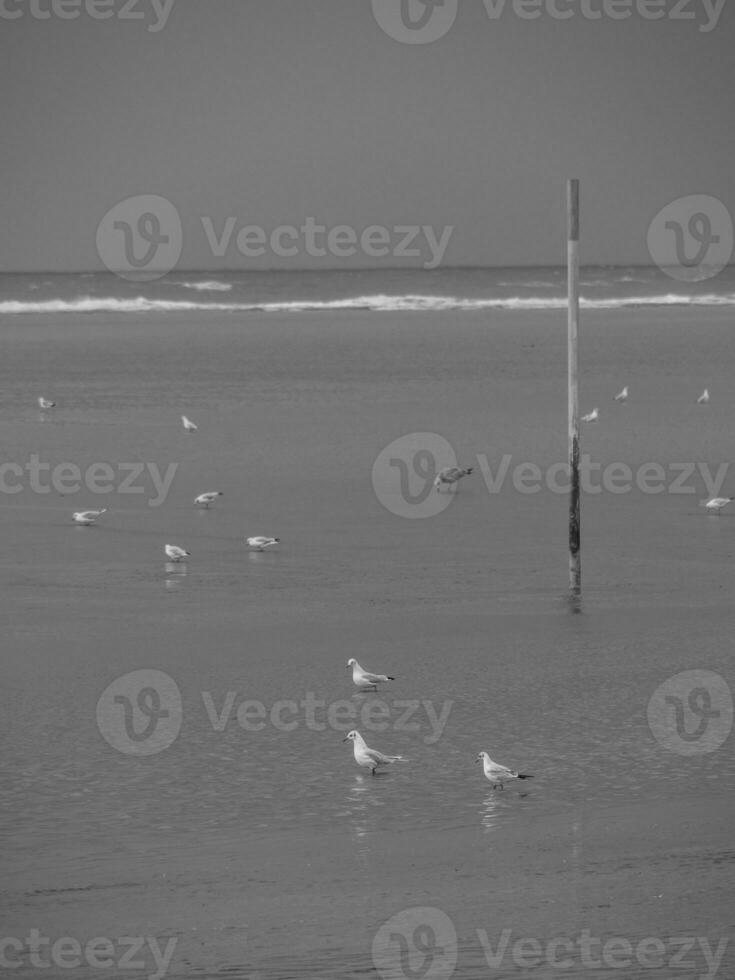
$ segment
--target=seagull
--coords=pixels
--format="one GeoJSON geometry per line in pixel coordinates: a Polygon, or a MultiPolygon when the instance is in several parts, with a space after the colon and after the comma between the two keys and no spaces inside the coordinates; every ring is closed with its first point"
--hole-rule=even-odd
{"type": "Polygon", "coordinates": [[[357,730],[351,730],[342,741],[353,741],[354,757],[356,762],[359,766],[370,768],[373,775],[380,765],[387,765],[399,761],[408,761],[401,756],[391,756],[385,755],[377,750],[369,748],[360,734],[357,730]]]}
{"type": "Polygon", "coordinates": [[[191,556],[189,552],[175,545],[166,544],[164,547],[165,552],[170,561],[177,562],[191,556]]]}
{"type": "Polygon", "coordinates": [[[473,467],[460,468],[455,466],[453,467],[446,467],[439,471],[433,484],[439,493],[443,485],[449,486],[456,485],[462,477],[469,475],[473,472],[473,467]]]}
{"type": "Polygon", "coordinates": [[[482,761],[484,774],[487,779],[491,782],[493,789],[499,786],[501,790],[504,789],[503,782],[513,779],[524,779],[533,778],[533,776],[519,773],[506,767],[492,761],[487,752],[483,751],[477,755],[476,762],[482,761]]]}
{"type": "Polygon", "coordinates": [[[354,658],[350,658],[347,663],[348,667],[352,666],[352,676],[353,682],[360,690],[373,690],[377,691],[377,683],[386,682],[395,680],[393,676],[375,674],[364,670],[354,658]]]}
{"type": "Polygon", "coordinates": [[[719,515],[721,509],[725,507],[728,503],[732,502],[735,498],[731,497],[716,497],[707,501],[704,505],[708,512],[712,514],[719,515]]]}
{"type": "Polygon", "coordinates": [[[194,503],[196,505],[204,505],[207,509],[210,503],[214,502],[216,498],[224,494],[218,490],[213,492],[206,492],[201,494],[195,498],[194,503]]]}
{"type": "Polygon", "coordinates": [[[198,426],[194,423],[183,414],[181,417],[182,424],[184,428],[187,432],[192,432],[197,431],[198,426]]]}
{"type": "Polygon", "coordinates": [[[43,410],[47,410],[55,407],[56,403],[53,401],[47,399],[43,396],[41,396],[37,399],[39,407],[43,410]]]}
{"type": "Polygon", "coordinates": [[[628,397],[628,386],[624,386],[620,392],[614,396],[614,400],[620,402],[625,402],[628,397]]]}
{"type": "Polygon", "coordinates": [[[595,422],[599,420],[599,413],[597,408],[595,408],[589,413],[581,417],[581,422],[595,422]]]}
{"type": "Polygon", "coordinates": [[[709,391],[706,387],[698,398],[696,403],[700,404],[705,404],[709,403],[710,399],[709,391]]]}
{"type": "Polygon", "coordinates": [[[77,512],[73,512],[73,520],[77,523],[87,526],[95,524],[99,517],[106,513],[107,509],[106,508],[101,510],[92,510],[77,512]]]}
{"type": "Polygon", "coordinates": [[[246,542],[251,548],[255,548],[262,553],[267,548],[279,543],[280,539],[279,538],[264,536],[254,536],[246,538],[246,542]]]}

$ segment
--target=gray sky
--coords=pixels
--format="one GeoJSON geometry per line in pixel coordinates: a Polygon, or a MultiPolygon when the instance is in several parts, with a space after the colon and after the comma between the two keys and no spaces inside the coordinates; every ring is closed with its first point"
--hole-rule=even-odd
{"type": "Polygon", "coordinates": [[[540,3],[541,17],[525,21],[508,5],[495,20],[489,0],[461,0],[452,29],[431,44],[401,43],[380,27],[370,0],[174,0],[165,23],[153,0],[107,0],[116,16],[96,21],[80,1],[77,19],[38,19],[33,12],[52,10],[52,0],[0,0],[0,8],[21,17],[0,17],[2,160],[0,262],[4,270],[103,269],[95,244],[97,225],[112,205],[131,196],[154,193],[170,199],[182,217],[184,245],[179,267],[204,269],[391,264],[359,254],[352,260],[308,256],[245,258],[232,242],[222,259],[213,255],[200,219],[208,217],[217,231],[231,215],[240,226],[302,225],[310,215],[326,226],[413,225],[454,226],[444,265],[562,264],[564,260],[564,198],[566,177],[582,178],[584,262],[649,263],[645,236],[652,217],[674,197],[699,193],[716,196],[735,214],[735,57],[735,0],[729,0],[713,27],[713,0],[688,0],[681,10],[695,19],[671,19],[675,0],[665,0],[666,17],[646,21],[631,0],[628,20],[587,17],[610,0],[555,0],[575,16],[559,21],[540,3]]]}

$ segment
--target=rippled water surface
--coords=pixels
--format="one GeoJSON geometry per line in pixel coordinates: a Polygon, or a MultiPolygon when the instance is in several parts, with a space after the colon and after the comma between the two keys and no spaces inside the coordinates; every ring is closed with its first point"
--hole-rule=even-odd
{"type": "MultiPolygon", "coordinates": [[[[559,316],[353,315],[323,319],[257,319],[14,321],[1,328],[0,423],[7,461],[142,463],[178,467],[161,505],[148,470],[138,494],[38,493],[27,484],[2,496],[0,578],[4,630],[2,807],[4,935],[25,938],[33,927],[48,936],[175,939],[168,977],[380,977],[373,940],[384,921],[410,907],[439,908],[456,929],[456,977],[622,976],[620,967],[585,963],[578,945],[567,966],[530,966],[509,951],[491,968],[480,935],[496,949],[503,930],[546,944],[557,937],[645,938],[708,937],[713,949],[732,928],[732,736],[717,751],[687,756],[665,749],[648,726],[647,703],[660,684],[683,670],[712,670],[732,685],[734,513],[708,519],[697,505],[706,488],[693,477],[691,494],[588,494],[583,509],[585,595],[578,612],[566,603],[565,496],[552,493],[487,492],[476,456],[549,465],[565,455],[565,328],[559,316]],[[398,517],[379,503],[371,479],[374,460],[393,439],[414,431],[440,433],[476,471],[444,512],[422,521],[398,517]],[[97,700],[117,677],[139,670],[162,671],[179,687],[181,729],[168,749],[144,757],[118,751],[99,733],[97,700]],[[356,767],[343,735],[354,726],[375,746],[407,758],[376,778],[356,767]],[[473,760],[480,750],[535,777],[494,793],[473,760]],[[355,694],[345,662],[350,656],[397,679],[378,695],[355,694]],[[110,508],[96,528],[73,527],[70,511],[96,505],[110,508]],[[248,554],[242,538],[263,532],[282,538],[278,551],[248,554]],[[171,541],[193,552],[187,565],[166,565],[162,546],[171,541]],[[226,494],[209,512],[193,509],[192,497],[211,488],[226,494]],[[59,402],[55,412],[39,418],[34,399],[42,391],[59,402]],[[179,427],[183,411],[200,425],[191,437],[179,427]]],[[[583,432],[583,449],[603,463],[729,463],[735,392],[732,330],[725,314],[626,314],[590,316],[583,345],[582,408],[600,404],[602,420],[583,432]],[[614,405],[611,396],[626,382],[632,390],[627,406],[614,405]],[[705,384],[714,396],[706,410],[693,403],[705,384]]],[[[691,952],[692,971],[676,970],[668,946],[653,967],[632,956],[625,977],[699,976],[708,970],[701,946],[691,952]]],[[[65,977],[110,977],[110,968],[84,964],[59,971],[65,977]]],[[[421,976],[426,962],[395,960],[395,977],[421,976]]],[[[148,946],[142,967],[119,975],[152,975],[157,967],[148,946]]],[[[25,947],[15,977],[37,975],[25,947]]],[[[727,950],[718,975],[732,969],[727,950]]]]}

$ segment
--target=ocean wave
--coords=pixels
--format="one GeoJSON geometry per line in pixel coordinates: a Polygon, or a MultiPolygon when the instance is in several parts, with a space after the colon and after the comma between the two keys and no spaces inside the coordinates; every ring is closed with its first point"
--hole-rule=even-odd
{"type": "Polygon", "coordinates": [[[191,282],[187,281],[171,283],[180,287],[199,291],[220,291],[224,292],[231,291],[233,287],[232,283],[228,283],[217,280],[208,280],[204,281],[195,281],[191,282]]]}
{"type": "MultiPolygon", "coordinates": [[[[152,299],[141,296],[131,298],[82,296],[71,300],[57,298],[34,302],[15,300],[0,301],[0,314],[76,314],[109,312],[125,314],[207,312],[240,313],[298,313],[360,310],[378,312],[433,312],[503,310],[561,310],[566,308],[567,300],[563,297],[466,298],[461,297],[411,294],[394,296],[380,294],[321,301],[308,300],[298,301],[230,302],[152,299]]],[[[581,298],[580,304],[583,308],[604,310],[634,307],[676,306],[688,307],[735,306],[735,294],[682,295],[670,293],[657,295],[591,299],[581,298]]]]}

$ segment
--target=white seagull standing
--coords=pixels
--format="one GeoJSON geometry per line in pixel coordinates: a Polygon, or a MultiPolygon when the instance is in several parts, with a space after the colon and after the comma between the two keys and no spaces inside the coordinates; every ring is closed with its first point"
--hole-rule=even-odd
{"type": "Polygon", "coordinates": [[[351,730],[342,741],[353,741],[354,758],[357,764],[363,767],[370,768],[373,775],[380,765],[387,765],[399,761],[407,761],[403,756],[389,756],[382,753],[377,750],[369,748],[360,734],[357,730],[351,730]]]}
{"type": "Polygon", "coordinates": [[[708,500],[704,505],[705,507],[710,514],[719,515],[720,511],[729,503],[733,501],[735,498],[731,497],[718,497],[708,500]]]}
{"type": "Polygon", "coordinates": [[[597,408],[594,408],[591,412],[581,417],[581,422],[597,422],[599,419],[599,413],[597,408]]]}
{"type": "Polygon", "coordinates": [[[194,504],[199,506],[204,505],[206,508],[220,496],[223,496],[223,492],[218,491],[206,492],[199,495],[194,499],[194,504]]]}
{"type": "Polygon", "coordinates": [[[192,432],[197,431],[198,426],[194,423],[184,415],[181,416],[181,421],[184,428],[187,432],[192,432]]]}
{"type": "Polygon", "coordinates": [[[494,790],[498,785],[502,791],[504,782],[514,779],[518,779],[525,780],[534,776],[519,773],[492,761],[487,752],[483,751],[477,755],[476,762],[482,761],[484,774],[491,783],[494,790]]]}
{"type": "Polygon", "coordinates": [[[246,542],[250,548],[254,548],[261,552],[267,548],[279,543],[280,539],[275,537],[261,536],[246,537],[246,542]]]}
{"type": "Polygon", "coordinates": [[[165,553],[172,562],[179,562],[185,558],[190,557],[190,553],[184,549],[174,545],[166,544],[164,547],[165,553]]]}
{"type": "Polygon", "coordinates": [[[77,512],[73,512],[73,520],[77,523],[87,526],[95,524],[99,517],[106,513],[107,509],[106,508],[101,510],[92,510],[77,512]]]}
{"type": "Polygon", "coordinates": [[[377,691],[377,684],[395,680],[393,676],[375,674],[364,670],[355,658],[350,658],[347,663],[347,667],[352,667],[352,676],[353,682],[360,690],[373,690],[377,691]]]}
{"type": "Polygon", "coordinates": [[[56,403],[53,401],[47,399],[43,396],[40,396],[37,401],[39,406],[41,410],[47,410],[55,407],[56,403]]]}
{"type": "Polygon", "coordinates": [[[709,403],[710,399],[709,391],[706,387],[698,398],[696,403],[700,404],[705,404],[709,403]]]}
{"type": "Polygon", "coordinates": [[[624,386],[620,392],[614,396],[614,400],[620,402],[626,402],[629,393],[628,386],[624,386]]]}
{"type": "Polygon", "coordinates": [[[462,468],[454,466],[452,467],[446,467],[440,470],[435,478],[434,485],[438,492],[441,492],[442,486],[450,487],[457,485],[459,480],[464,477],[470,475],[473,471],[473,467],[468,467],[462,468]]]}

